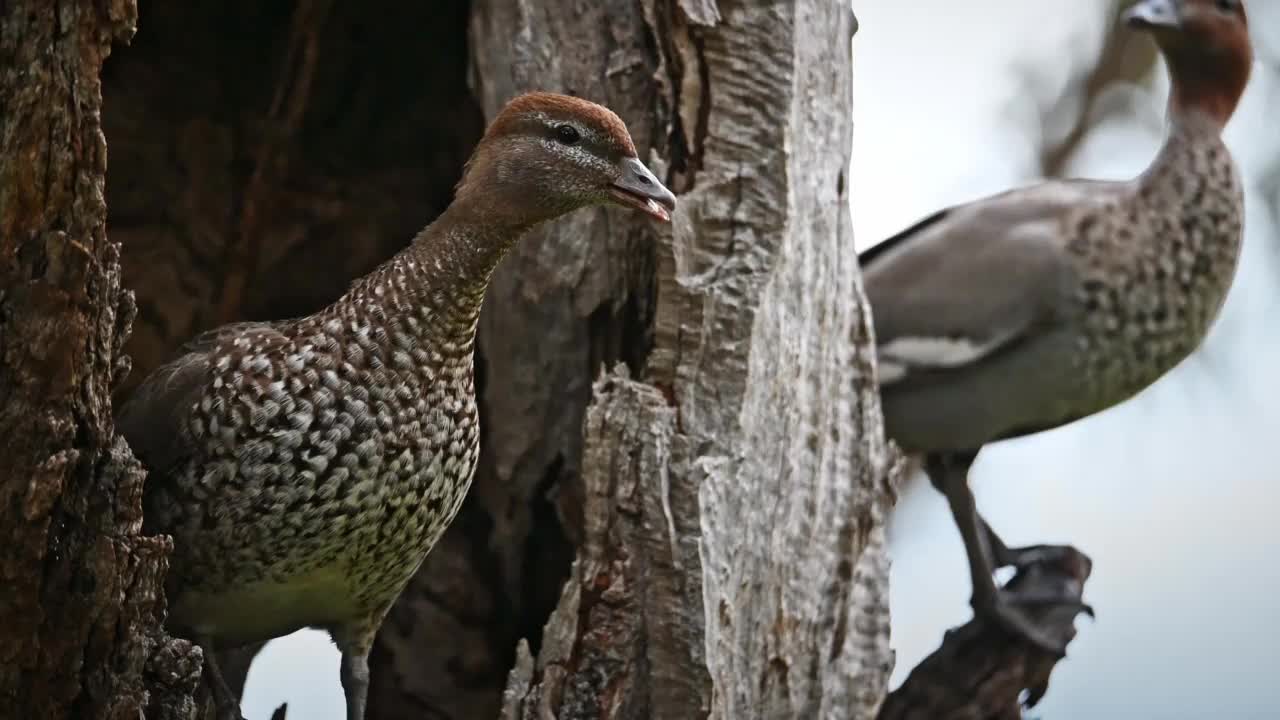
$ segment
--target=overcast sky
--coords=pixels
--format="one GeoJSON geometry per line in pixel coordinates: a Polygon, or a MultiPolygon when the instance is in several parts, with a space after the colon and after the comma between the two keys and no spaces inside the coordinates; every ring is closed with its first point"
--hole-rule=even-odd
{"type": "MultiPolygon", "coordinates": [[[[1247,182],[1246,244],[1238,278],[1219,323],[1200,353],[1130,403],[1069,427],[992,447],[983,453],[972,475],[979,506],[1010,543],[1070,542],[1091,555],[1095,568],[1085,596],[1098,610],[1097,622],[1080,619],[1081,631],[1036,715],[1045,718],[1185,720],[1275,718],[1280,692],[1274,676],[1280,664],[1280,571],[1276,448],[1280,438],[1280,282],[1274,208],[1280,202],[1275,185],[1280,159],[1280,110],[1275,68],[1280,40],[1280,2],[1248,4],[1260,59],[1241,111],[1226,133],[1247,182]]],[[[1042,134],[1037,105],[1060,94],[1071,72],[1096,60],[1110,3],[1101,0],[859,0],[854,3],[863,27],[855,40],[855,133],[852,180],[856,242],[863,249],[936,208],[1035,180],[1042,134]]],[[[894,684],[937,645],[945,628],[967,621],[969,585],[963,551],[943,500],[926,486],[905,496],[895,517],[892,544],[893,644],[898,652],[894,684]]],[[[1129,90],[1133,110],[1091,132],[1069,168],[1074,175],[1119,178],[1139,173],[1160,144],[1167,84],[1161,67],[1149,86],[1129,90]]]]}
{"type": "MultiPolygon", "coordinates": [[[[1226,136],[1246,175],[1249,211],[1242,267],[1220,322],[1201,352],[1145,393],[1119,408],[1060,430],[1002,444],[984,452],[972,475],[980,507],[1010,543],[1071,542],[1090,554],[1095,563],[1086,598],[1098,609],[1098,621],[1081,620],[1081,631],[1036,715],[1047,720],[1183,720],[1272,718],[1280,699],[1280,610],[1280,579],[1277,476],[1276,446],[1280,438],[1280,247],[1274,215],[1280,166],[1280,2],[1253,0],[1249,7],[1260,59],[1244,103],[1226,136]]],[[[854,227],[862,249],[937,208],[1035,180],[1041,137],[1040,106],[1061,93],[1072,71],[1095,61],[1107,16],[1108,0],[854,0],[862,29],[855,40],[855,134],[852,178],[854,227]]],[[[899,655],[894,684],[938,643],[945,628],[968,620],[968,582],[962,549],[942,500],[927,489],[904,496],[893,527],[893,643],[899,655]]],[[[324,634],[307,631],[267,646],[252,670],[242,707],[248,718],[265,718],[285,698],[294,717],[324,720],[343,718],[336,655],[324,634]]],[[[1140,172],[1160,142],[1165,81],[1159,72],[1148,86],[1129,91],[1133,110],[1093,131],[1069,167],[1074,175],[1119,178],[1140,172]]]]}

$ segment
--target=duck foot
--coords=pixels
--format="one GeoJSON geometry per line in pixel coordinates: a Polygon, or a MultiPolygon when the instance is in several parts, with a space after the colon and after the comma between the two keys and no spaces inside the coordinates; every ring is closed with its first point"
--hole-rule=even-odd
{"type": "Polygon", "coordinates": [[[1071,611],[1073,615],[1083,612],[1094,618],[1093,608],[1065,591],[1044,590],[1028,593],[1000,589],[989,599],[974,597],[971,602],[976,616],[995,624],[1010,634],[1025,641],[1034,647],[1058,658],[1065,657],[1068,640],[1049,630],[1026,611],[1030,608],[1060,607],[1071,611]]]}

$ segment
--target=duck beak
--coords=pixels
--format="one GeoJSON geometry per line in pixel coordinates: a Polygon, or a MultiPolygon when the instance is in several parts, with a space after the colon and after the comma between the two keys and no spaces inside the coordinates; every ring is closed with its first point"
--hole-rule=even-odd
{"type": "Polygon", "coordinates": [[[1124,13],[1123,18],[1126,24],[1134,28],[1150,30],[1172,30],[1181,28],[1181,19],[1177,0],[1141,0],[1124,13]]]}
{"type": "Polygon", "coordinates": [[[662,222],[671,222],[671,213],[675,210],[676,198],[649,170],[638,158],[624,158],[621,164],[623,174],[608,188],[613,201],[623,206],[639,210],[662,222]]]}

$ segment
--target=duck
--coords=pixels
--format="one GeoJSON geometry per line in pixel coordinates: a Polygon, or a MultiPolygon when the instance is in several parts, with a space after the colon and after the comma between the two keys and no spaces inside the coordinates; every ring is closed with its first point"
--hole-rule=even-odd
{"type": "Polygon", "coordinates": [[[473,362],[477,323],[491,275],[514,245],[538,225],[581,209],[609,205],[639,212],[659,222],[669,222],[677,199],[640,159],[624,122],[607,108],[578,97],[536,91],[512,98],[491,122],[467,163],[451,204],[403,250],[354,283],[341,298],[312,315],[276,321],[235,323],[207,331],[185,344],[170,361],[148,375],[115,414],[116,425],[148,472],[144,490],[144,531],[174,538],[166,587],[170,630],[197,643],[205,654],[205,673],[220,719],[240,717],[237,700],[222,676],[215,651],[282,636],[307,626],[328,631],[341,654],[340,673],[348,720],[364,720],[369,677],[367,658],[384,616],[456,515],[471,483],[481,450],[473,362]]]}
{"type": "MultiPolygon", "coordinates": [[[[992,571],[1063,559],[1071,549],[1065,546],[1008,547],[978,511],[967,474],[983,447],[1064,426],[1125,402],[1168,373],[1201,345],[1232,287],[1242,243],[1243,191],[1238,171],[1222,135],[1248,83],[1252,59],[1246,12],[1241,0],[1140,0],[1123,14],[1125,24],[1155,41],[1171,79],[1166,138],[1142,174],[1125,181],[1066,179],[1043,182],[939,210],[860,254],[859,259],[876,338],[877,375],[887,436],[923,467],[932,485],[945,496],[967,553],[974,612],[1046,652],[1062,655],[1066,648],[1032,621],[1026,600],[996,586],[992,571]]],[[[1036,603],[1068,603],[1093,612],[1076,598],[1035,598],[1036,603]]]]}

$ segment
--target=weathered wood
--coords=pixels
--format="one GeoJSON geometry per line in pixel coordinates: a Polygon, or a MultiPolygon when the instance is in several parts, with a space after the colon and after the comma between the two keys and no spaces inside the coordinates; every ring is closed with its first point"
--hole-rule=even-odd
{"type": "MultiPolygon", "coordinates": [[[[847,5],[802,1],[788,4],[643,2],[644,19],[660,58],[656,76],[662,90],[649,111],[668,131],[653,147],[682,198],[671,238],[659,248],[654,344],[635,381],[616,372],[600,382],[586,419],[582,460],[583,540],[570,579],[545,631],[536,662],[521,651],[504,697],[504,718],[875,717],[889,673],[887,576],[882,527],[892,496],[871,366],[870,321],[860,295],[845,192],[850,139],[850,39],[855,26],[847,5]]],[[[493,33],[511,48],[493,59],[493,67],[515,66],[529,84],[556,83],[557,62],[627,68],[626,55],[557,56],[556,33],[584,35],[600,25],[577,25],[570,7],[533,11],[517,2],[493,33]]],[[[629,2],[607,10],[628,30],[629,2]]]]}
{"type": "Polygon", "coordinates": [[[851,134],[851,11],[844,4],[802,1],[788,4],[719,3],[720,25],[689,32],[702,88],[699,97],[681,96],[681,117],[698,117],[705,130],[695,135],[696,181],[685,196],[671,264],[660,265],[660,298],[653,378],[673,393],[683,432],[672,445],[676,480],[697,486],[708,672],[715,689],[711,717],[871,717],[880,702],[890,663],[885,607],[872,593],[855,594],[857,577],[869,588],[887,589],[884,566],[869,543],[887,511],[887,449],[882,438],[870,346],[870,320],[861,296],[845,192],[851,134]]]}
{"type": "Polygon", "coordinates": [[[671,442],[676,433],[675,411],[655,387],[630,380],[622,368],[595,384],[595,400],[586,418],[583,481],[586,487],[584,541],[559,604],[545,631],[535,672],[522,660],[512,674],[504,700],[503,718],[540,718],[549,713],[558,718],[680,718],[709,707],[707,675],[703,669],[700,600],[679,569],[697,564],[696,534],[673,523],[693,517],[697,494],[670,487],[671,442]]]}
{"type": "Polygon", "coordinates": [[[0,259],[0,456],[0,526],[4,533],[0,564],[0,704],[6,718],[139,718],[192,718],[200,657],[188,644],[167,638],[160,629],[168,540],[140,536],[142,471],[112,426],[111,390],[129,370],[122,348],[134,317],[133,297],[120,286],[119,245],[107,239],[104,188],[107,154],[99,116],[101,104],[99,73],[113,42],[131,39],[137,17],[134,0],[15,0],[0,4],[0,259]]]}
{"type": "MultiPolygon", "coordinates": [[[[1001,720],[1021,720],[1023,707],[1034,707],[1047,691],[1050,674],[1059,659],[1034,647],[983,620],[977,619],[947,633],[940,648],[915,667],[903,685],[890,694],[878,716],[878,720],[967,720],[974,718],[1001,720]]],[[[1012,593],[1027,598],[1058,596],[1064,590],[1079,602],[1082,598],[1084,585],[1091,571],[1091,560],[1078,551],[1057,564],[1036,565],[1019,572],[1005,587],[1012,593]]],[[[1054,636],[1068,643],[1076,634],[1074,621],[1079,613],[1072,608],[1057,605],[1032,611],[1032,617],[1054,636]]]]}

